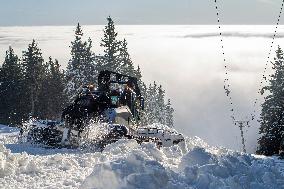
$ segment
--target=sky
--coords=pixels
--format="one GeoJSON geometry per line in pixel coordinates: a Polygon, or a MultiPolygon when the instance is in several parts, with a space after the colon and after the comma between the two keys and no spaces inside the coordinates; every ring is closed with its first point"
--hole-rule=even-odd
{"type": "MultiPolygon", "coordinates": [[[[98,25],[105,24],[106,17],[110,15],[117,21],[117,24],[126,25],[130,24],[137,25],[143,24],[147,25],[152,24],[156,24],[169,25],[174,24],[178,25],[197,24],[216,24],[216,15],[214,7],[214,0],[124,0],[23,0],[0,0],[0,26],[16,26],[69,25],[73,25],[78,22],[84,25],[98,25]]],[[[279,12],[282,0],[218,0],[218,5],[220,9],[221,19],[223,24],[275,24],[276,19],[279,12]]]]}

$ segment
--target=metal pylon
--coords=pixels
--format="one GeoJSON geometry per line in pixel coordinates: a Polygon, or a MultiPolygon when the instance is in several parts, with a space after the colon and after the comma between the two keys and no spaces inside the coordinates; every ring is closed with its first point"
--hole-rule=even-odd
{"type": "Polygon", "coordinates": [[[240,120],[236,120],[235,119],[234,124],[239,127],[241,133],[241,137],[243,148],[243,152],[246,153],[246,148],[245,144],[244,133],[243,128],[245,127],[249,127],[249,121],[243,120],[244,121],[240,120]]]}

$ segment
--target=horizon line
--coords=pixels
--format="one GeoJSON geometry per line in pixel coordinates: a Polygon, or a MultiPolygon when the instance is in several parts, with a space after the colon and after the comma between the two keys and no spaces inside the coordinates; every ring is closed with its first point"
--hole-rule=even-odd
{"type": "MultiPolygon", "coordinates": [[[[220,24],[115,24],[115,26],[217,26],[220,24]]],[[[104,26],[107,24],[82,24],[79,22],[73,25],[68,24],[58,25],[21,25],[0,25],[0,27],[53,27],[68,26],[72,27],[77,25],[77,24],[78,23],[82,26],[104,26]]],[[[276,26],[276,24],[221,24],[221,26],[276,26]]],[[[284,24],[280,24],[277,26],[284,26],[284,24]]]]}

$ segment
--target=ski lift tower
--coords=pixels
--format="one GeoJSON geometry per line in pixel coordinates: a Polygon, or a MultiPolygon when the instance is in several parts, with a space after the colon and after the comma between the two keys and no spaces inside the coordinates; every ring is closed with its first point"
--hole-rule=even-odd
{"type": "Polygon", "coordinates": [[[241,133],[241,137],[243,149],[243,152],[246,153],[246,148],[245,144],[244,133],[243,128],[247,127],[251,127],[249,125],[249,121],[243,120],[236,120],[235,119],[234,124],[239,127],[241,133]]]}

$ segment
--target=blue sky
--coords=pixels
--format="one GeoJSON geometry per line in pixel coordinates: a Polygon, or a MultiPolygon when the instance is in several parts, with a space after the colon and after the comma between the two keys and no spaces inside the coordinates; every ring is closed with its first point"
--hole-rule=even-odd
{"type": "MultiPolygon", "coordinates": [[[[79,21],[83,24],[105,24],[105,19],[109,14],[115,19],[118,24],[216,24],[214,5],[214,0],[124,0],[0,0],[0,26],[38,25],[73,25],[79,21]]],[[[219,0],[218,2],[221,10],[223,23],[228,24],[274,24],[281,5],[282,0],[219,0]]]]}

